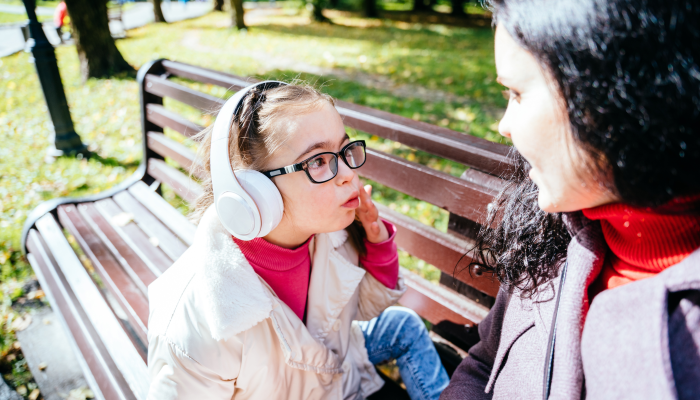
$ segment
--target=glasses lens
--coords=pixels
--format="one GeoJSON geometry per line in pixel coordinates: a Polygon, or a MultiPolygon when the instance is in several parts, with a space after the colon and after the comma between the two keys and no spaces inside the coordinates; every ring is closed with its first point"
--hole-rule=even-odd
{"type": "Polygon", "coordinates": [[[333,178],[337,172],[337,157],[333,154],[321,154],[306,162],[306,167],[311,178],[316,182],[324,182],[333,178]]]}
{"type": "Polygon", "coordinates": [[[350,144],[346,149],[344,155],[348,163],[351,168],[358,168],[364,164],[366,157],[365,148],[361,142],[356,142],[350,144]]]}

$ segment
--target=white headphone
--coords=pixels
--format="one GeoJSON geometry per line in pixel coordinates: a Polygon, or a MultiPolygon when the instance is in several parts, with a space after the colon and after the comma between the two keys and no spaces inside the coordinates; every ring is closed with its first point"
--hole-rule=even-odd
{"type": "Polygon", "coordinates": [[[229,135],[236,114],[239,110],[243,99],[250,90],[262,85],[276,87],[287,84],[279,81],[265,81],[247,87],[237,92],[227,101],[219,112],[214,124],[210,153],[211,159],[210,167],[211,171],[215,205],[220,221],[227,231],[240,240],[251,240],[257,237],[264,237],[279,224],[283,214],[283,202],[279,190],[271,180],[260,172],[252,170],[239,170],[234,173],[231,166],[229,151],[229,135]]]}

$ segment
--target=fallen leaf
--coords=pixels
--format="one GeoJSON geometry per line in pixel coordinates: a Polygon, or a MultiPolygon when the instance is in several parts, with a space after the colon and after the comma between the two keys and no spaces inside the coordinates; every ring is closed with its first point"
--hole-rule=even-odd
{"type": "Polygon", "coordinates": [[[39,370],[42,371],[46,370],[46,369],[48,366],[49,365],[45,362],[41,362],[38,366],[39,370]]]}
{"type": "Polygon", "coordinates": [[[38,290],[30,292],[27,296],[28,299],[40,299],[46,296],[43,290],[39,289],[38,290]]]}
{"type": "Polygon", "coordinates": [[[36,400],[39,396],[41,392],[40,391],[37,387],[36,389],[32,390],[32,391],[28,397],[29,400],[36,400]]]}
{"type": "Polygon", "coordinates": [[[25,385],[22,385],[16,388],[17,393],[21,395],[22,396],[26,395],[27,391],[27,389],[25,385]]]}
{"type": "Polygon", "coordinates": [[[112,224],[113,224],[120,227],[126,226],[128,224],[133,221],[134,217],[131,213],[122,212],[112,217],[111,220],[112,224]]]}
{"type": "Polygon", "coordinates": [[[82,386],[82,387],[70,391],[67,400],[83,400],[90,399],[94,398],[94,393],[86,386],[82,386]]]}
{"type": "Polygon", "coordinates": [[[11,325],[11,329],[17,332],[17,331],[21,331],[27,328],[31,324],[32,320],[31,316],[30,315],[26,315],[23,317],[21,316],[14,320],[11,325]]]}
{"type": "Polygon", "coordinates": [[[21,349],[21,343],[18,341],[14,342],[13,345],[14,349],[19,350],[21,349]]]}
{"type": "Polygon", "coordinates": [[[14,354],[9,354],[8,356],[7,354],[6,360],[9,362],[11,362],[15,360],[16,359],[16,355],[14,354]]]}
{"type": "Polygon", "coordinates": [[[45,318],[44,317],[43,322],[45,325],[49,325],[51,324],[51,320],[49,318],[45,318]]]}

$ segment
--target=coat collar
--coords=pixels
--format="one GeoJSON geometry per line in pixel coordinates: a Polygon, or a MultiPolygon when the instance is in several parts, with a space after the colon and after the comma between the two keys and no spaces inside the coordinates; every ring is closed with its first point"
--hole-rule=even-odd
{"type": "MultiPolygon", "coordinates": [[[[214,340],[223,340],[249,329],[270,316],[276,300],[268,286],[259,278],[229,234],[220,222],[214,206],[210,206],[203,216],[196,230],[193,247],[203,262],[198,263],[200,270],[194,282],[196,289],[203,301],[202,312],[214,340]]],[[[319,259],[318,248],[325,248],[327,253],[319,256],[324,259],[335,258],[339,254],[334,250],[342,246],[347,240],[347,232],[343,230],[336,232],[316,235],[311,246],[313,265],[318,265],[319,259]]],[[[364,270],[343,259],[338,261],[356,269],[351,269],[351,279],[344,282],[336,282],[340,287],[334,288],[340,296],[337,300],[346,304],[364,274],[364,270]]],[[[338,316],[326,315],[317,322],[321,325],[314,336],[321,339],[330,327],[328,322],[338,316]]],[[[314,272],[312,272],[310,291],[314,285],[314,272]]],[[[318,316],[309,315],[307,319],[316,321],[318,316]]],[[[312,298],[310,298],[308,307],[312,306],[312,298]]],[[[319,282],[315,286],[320,286],[325,282],[319,282]]],[[[326,284],[329,279],[325,277],[326,284]]],[[[337,301],[331,302],[337,305],[337,301]]]]}

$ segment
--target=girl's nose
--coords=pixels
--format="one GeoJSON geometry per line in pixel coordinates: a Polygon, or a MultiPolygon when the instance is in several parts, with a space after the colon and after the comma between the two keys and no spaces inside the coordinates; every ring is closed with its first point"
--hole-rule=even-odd
{"type": "Polygon", "coordinates": [[[355,176],[355,172],[350,168],[348,166],[343,160],[339,158],[338,161],[338,172],[335,179],[337,184],[341,185],[352,180],[355,176]]]}

